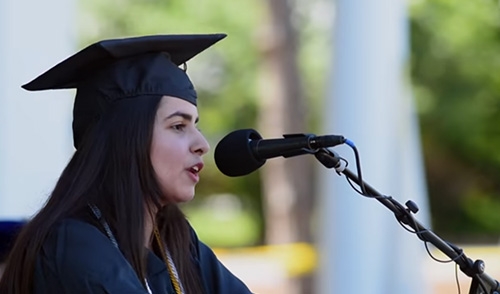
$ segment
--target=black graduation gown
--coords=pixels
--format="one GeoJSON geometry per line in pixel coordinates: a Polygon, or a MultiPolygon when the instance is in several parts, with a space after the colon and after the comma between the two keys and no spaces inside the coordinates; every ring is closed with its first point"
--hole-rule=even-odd
{"type": "MultiPolygon", "coordinates": [[[[49,235],[41,250],[37,260],[34,277],[34,294],[52,293],[63,294],[96,293],[125,294],[129,293],[148,294],[131,266],[122,254],[100,230],[91,224],[76,219],[69,219],[61,222],[49,235]]],[[[223,265],[219,261],[210,248],[198,240],[194,232],[196,252],[193,257],[199,268],[206,294],[228,294],[251,293],[249,289],[223,265]]],[[[162,260],[150,251],[148,255],[147,266],[147,278],[153,294],[175,294],[168,272],[167,268],[162,260]]]]}

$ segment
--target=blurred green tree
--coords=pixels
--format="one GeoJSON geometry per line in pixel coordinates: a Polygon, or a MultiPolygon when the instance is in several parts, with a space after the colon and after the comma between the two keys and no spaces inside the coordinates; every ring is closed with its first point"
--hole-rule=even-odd
{"type": "Polygon", "coordinates": [[[420,114],[422,135],[427,169],[427,175],[434,227],[437,232],[452,240],[463,242],[473,242],[498,241],[500,226],[498,219],[498,208],[500,204],[500,76],[497,71],[500,65],[500,13],[497,1],[470,1],[424,0],[414,2],[411,8],[412,61],[411,66],[415,94],[420,114]]]}

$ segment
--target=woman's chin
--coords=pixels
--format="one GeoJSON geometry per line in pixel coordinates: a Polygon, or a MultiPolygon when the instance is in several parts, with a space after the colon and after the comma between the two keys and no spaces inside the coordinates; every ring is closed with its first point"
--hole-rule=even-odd
{"type": "Polygon", "coordinates": [[[187,196],[179,199],[178,203],[183,203],[188,202],[194,199],[194,193],[193,195],[187,196]]]}
{"type": "Polygon", "coordinates": [[[179,194],[175,196],[171,197],[169,197],[171,202],[179,204],[183,203],[188,202],[194,199],[194,192],[192,193],[185,193],[179,194]]]}

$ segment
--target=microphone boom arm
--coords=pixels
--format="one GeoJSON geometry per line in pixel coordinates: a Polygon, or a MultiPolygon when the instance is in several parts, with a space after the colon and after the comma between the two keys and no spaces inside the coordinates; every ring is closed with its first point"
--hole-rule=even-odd
{"type": "Polygon", "coordinates": [[[457,264],[462,272],[473,279],[469,294],[500,294],[500,283],[486,274],[484,261],[480,260],[473,261],[465,255],[462,249],[442,239],[429,229],[426,228],[416,220],[412,215],[418,211],[416,204],[411,201],[406,202],[406,207],[401,204],[391,197],[385,196],[380,193],[364,181],[360,180],[358,176],[344,166],[340,157],[333,152],[325,148],[321,148],[315,153],[315,157],[326,167],[330,169],[334,168],[338,174],[343,174],[359,186],[364,185],[366,192],[394,213],[397,220],[412,228],[420,240],[425,242],[429,242],[441,251],[457,264]]]}

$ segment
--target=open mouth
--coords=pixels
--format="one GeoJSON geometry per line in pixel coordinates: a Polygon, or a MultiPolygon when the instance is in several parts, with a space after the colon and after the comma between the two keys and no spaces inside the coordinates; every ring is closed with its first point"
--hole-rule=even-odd
{"type": "Polygon", "coordinates": [[[190,171],[191,172],[195,174],[198,174],[200,170],[199,166],[196,165],[194,166],[189,169],[190,171]]]}
{"type": "Polygon", "coordinates": [[[192,176],[193,176],[196,181],[199,179],[199,173],[202,169],[203,167],[203,163],[198,163],[189,168],[188,170],[192,176]]]}

